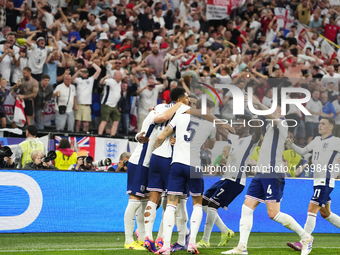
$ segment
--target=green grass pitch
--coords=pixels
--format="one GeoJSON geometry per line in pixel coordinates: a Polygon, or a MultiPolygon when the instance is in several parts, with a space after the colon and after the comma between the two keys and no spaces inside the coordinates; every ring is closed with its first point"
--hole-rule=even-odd
{"type": "MultiPolygon", "coordinates": [[[[0,234],[0,255],[4,254],[9,255],[90,255],[98,255],[115,254],[119,255],[132,254],[152,254],[146,251],[136,251],[123,249],[124,239],[124,233],[29,233],[25,234],[0,234]]],[[[286,244],[287,241],[294,241],[298,240],[298,236],[293,233],[251,233],[249,243],[248,254],[274,255],[301,254],[290,249],[286,244]]],[[[340,243],[339,234],[314,234],[315,240],[311,254],[340,254],[340,243]]],[[[212,255],[219,254],[223,251],[228,250],[237,245],[239,238],[238,232],[230,241],[226,247],[217,247],[220,237],[220,233],[212,233],[211,238],[211,249],[199,249],[200,254],[212,255]]],[[[177,241],[177,233],[174,232],[172,242],[177,241]]],[[[197,242],[201,239],[203,233],[198,233],[197,242]]],[[[185,250],[174,254],[188,254],[185,250]]]]}

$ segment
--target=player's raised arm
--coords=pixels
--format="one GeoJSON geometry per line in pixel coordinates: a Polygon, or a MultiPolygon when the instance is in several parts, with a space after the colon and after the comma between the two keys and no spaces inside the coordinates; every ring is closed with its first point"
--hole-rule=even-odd
{"type": "Polygon", "coordinates": [[[286,141],[287,145],[289,145],[294,151],[300,155],[302,155],[302,156],[312,151],[312,149],[309,149],[309,147],[312,148],[312,143],[314,142],[312,142],[303,148],[300,147],[294,144],[291,138],[287,138],[286,141]]]}
{"type": "Polygon", "coordinates": [[[161,146],[165,139],[173,133],[173,129],[171,125],[169,125],[171,124],[167,125],[165,129],[162,132],[157,138],[154,144],[154,149],[159,148],[157,147],[161,146]]]}
{"type": "MultiPolygon", "coordinates": [[[[269,110],[269,108],[262,104],[258,98],[254,95],[252,97],[252,101],[253,105],[255,105],[261,110],[269,110]]],[[[266,118],[270,120],[272,120],[273,126],[276,127],[277,127],[278,123],[279,116],[277,116],[273,113],[271,114],[265,115],[266,118]]]]}
{"type": "Polygon", "coordinates": [[[210,122],[214,122],[216,126],[218,133],[227,138],[229,133],[230,132],[234,134],[235,134],[235,131],[233,127],[228,124],[217,118],[213,115],[209,113],[208,112],[205,116],[201,113],[201,109],[190,108],[190,109],[185,112],[202,118],[210,122]]]}
{"type": "Polygon", "coordinates": [[[161,123],[165,122],[171,118],[179,108],[182,104],[181,102],[177,102],[176,104],[167,110],[163,113],[156,116],[155,115],[154,122],[157,123],[161,123]]]}

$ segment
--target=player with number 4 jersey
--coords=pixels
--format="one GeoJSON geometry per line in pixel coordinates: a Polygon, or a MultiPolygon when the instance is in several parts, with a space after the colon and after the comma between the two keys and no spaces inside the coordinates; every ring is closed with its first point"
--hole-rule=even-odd
{"type": "MultiPolygon", "coordinates": [[[[320,211],[321,216],[335,226],[340,228],[340,217],[332,212],[330,206],[331,200],[330,195],[333,190],[335,182],[335,178],[339,175],[339,163],[338,161],[340,149],[339,145],[340,143],[340,138],[335,137],[331,134],[335,125],[335,121],[331,118],[322,118],[319,123],[318,131],[321,136],[315,137],[313,141],[303,148],[301,148],[292,143],[292,139],[287,139],[287,142],[295,152],[301,155],[304,155],[308,153],[312,153],[312,163],[314,174],[314,193],[312,197],[308,208],[307,219],[304,228],[307,233],[311,234],[315,227],[317,213],[320,211]]],[[[295,250],[301,250],[302,247],[301,242],[297,242],[293,243],[289,242],[286,244],[295,250]]]]}
{"type": "MultiPolygon", "coordinates": [[[[290,215],[280,212],[280,205],[284,188],[284,174],[283,169],[282,154],[284,150],[285,142],[288,135],[288,127],[286,121],[281,113],[281,99],[278,104],[274,113],[266,115],[266,118],[272,122],[267,125],[257,164],[257,174],[252,180],[248,188],[246,198],[242,208],[240,224],[240,238],[238,246],[231,250],[221,253],[224,254],[248,254],[247,245],[253,222],[253,213],[260,202],[266,204],[268,216],[275,221],[280,223],[284,226],[297,233],[301,238],[303,246],[301,250],[301,255],[306,255],[310,252],[313,239],[313,237],[304,230],[290,215]]],[[[260,110],[268,110],[268,108],[261,103],[257,97],[253,96],[253,104],[257,106],[260,110]]]]}

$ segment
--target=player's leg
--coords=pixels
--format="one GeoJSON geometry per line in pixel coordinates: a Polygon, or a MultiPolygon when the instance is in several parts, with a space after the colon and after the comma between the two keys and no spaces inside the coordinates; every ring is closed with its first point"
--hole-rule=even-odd
{"type": "Polygon", "coordinates": [[[331,223],[335,226],[339,228],[340,228],[340,217],[337,215],[331,212],[331,210],[330,203],[327,203],[324,207],[320,209],[320,213],[322,217],[331,223]]]}
{"type": "Polygon", "coordinates": [[[156,243],[159,247],[162,247],[164,243],[163,238],[163,225],[164,213],[166,209],[167,201],[167,196],[166,192],[164,192],[162,193],[161,202],[161,207],[163,208],[162,219],[157,236],[156,243]]]}
{"type": "Polygon", "coordinates": [[[124,217],[125,237],[125,243],[124,248],[128,249],[145,250],[145,248],[141,246],[136,242],[134,241],[133,236],[133,232],[135,225],[135,215],[138,209],[141,205],[141,197],[140,197],[133,195],[129,195],[129,201],[125,211],[124,217]]]}
{"type": "Polygon", "coordinates": [[[221,253],[224,254],[248,254],[247,249],[247,245],[250,233],[252,228],[253,222],[253,212],[259,204],[260,202],[264,203],[265,195],[261,182],[261,178],[257,178],[261,174],[257,174],[252,180],[249,186],[247,191],[246,198],[242,207],[240,223],[239,232],[240,230],[240,239],[237,247],[231,250],[221,253]]]}
{"type": "Polygon", "coordinates": [[[141,205],[136,212],[136,220],[138,232],[139,240],[137,240],[140,245],[143,245],[146,235],[145,228],[144,217],[144,213],[149,199],[148,195],[150,194],[145,194],[145,195],[141,200],[141,205]]]}
{"type": "Polygon", "coordinates": [[[262,178],[261,182],[263,186],[265,192],[267,211],[269,217],[273,220],[281,224],[287,228],[297,233],[300,237],[302,241],[302,254],[309,254],[308,250],[311,249],[311,245],[313,240],[311,235],[306,232],[295,220],[294,218],[287,214],[280,211],[280,203],[282,199],[285,182],[284,178],[280,177],[275,178],[262,178]]]}
{"type": "Polygon", "coordinates": [[[167,206],[164,215],[163,221],[164,241],[163,247],[154,254],[170,254],[170,246],[172,234],[173,229],[175,221],[175,214],[176,208],[179,202],[180,196],[171,194],[168,193],[167,200],[167,206]]]}
{"type": "MultiPolygon", "coordinates": [[[[153,227],[154,221],[156,217],[156,211],[161,198],[162,192],[167,190],[168,181],[170,170],[171,158],[164,158],[156,155],[152,155],[150,161],[149,167],[148,188],[147,188],[150,192],[149,202],[145,211],[145,217],[146,237],[144,245],[148,248],[148,250],[153,252],[157,251],[156,246],[152,234],[153,227]]],[[[158,240],[160,247],[163,246],[163,241],[158,240]]]]}
{"type": "Polygon", "coordinates": [[[188,199],[186,194],[180,197],[179,207],[178,205],[177,209],[176,224],[178,232],[178,239],[176,243],[171,247],[173,253],[174,252],[180,250],[186,250],[186,246],[187,242],[186,238],[189,234],[190,232],[187,226],[188,219],[187,206],[187,199],[188,199]]]}
{"type": "Polygon", "coordinates": [[[186,176],[188,184],[188,188],[192,197],[193,201],[193,211],[190,218],[190,237],[188,246],[187,251],[193,254],[197,254],[199,253],[196,246],[196,238],[202,219],[203,214],[202,207],[202,200],[204,189],[203,172],[199,176],[196,171],[194,176],[195,168],[187,166],[186,176]]]}
{"type": "MultiPolygon", "coordinates": [[[[217,182],[210,188],[204,193],[203,198],[202,207],[204,212],[207,213],[208,205],[210,201],[210,199],[216,191],[218,187],[222,184],[224,180],[221,180],[217,182]]],[[[222,220],[218,214],[215,223],[215,225],[219,228],[222,234],[227,233],[229,229],[226,226],[222,220]]],[[[205,238],[205,232],[202,239],[203,240],[208,240],[208,238],[205,238]]]]}
{"type": "MultiPolygon", "coordinates": [[[[145,248],[137,244],[133,239],[133,232],[135,225],[135,216],[138,210],[142,205],[142,201],[144,197],[145,188],[143,188],[140,182],[142,178],[139,176],[143,175],[143,170],[140,166],[133,164],[129,162],[127,168],[128,166],[128,177],[127,190],[127,194],[129,194],[129,201],[125,213],[124,217],[125,233],[125,248],[130,249],[136,249],[145,250],[145,248]]],[[[143,230],[143,226],[138,226],[137,226],[143,230]]],[[[138,217],[136,222],[138,223],[138,217]]]]}
{"type": "Polygon", "coordinates": [[[325,205],[320,209],[320,213],[322,217],[331,223],[335,226],[339,228],[340,228],[340,217],[332,212],[331,209],[331,202],[330,193],[332,192],[333,188],[323,186],[322,188],[321,186],[321,193],[323,193],[323,200],[321,203],[321,205],[325,205]]]}
{"type": "Polygon", "coordinates": [[[183,195],[183,191],[186,184],[186,180],[184,172],[185,172],[185,165],[177,163],[174,163],[171,168],[168,184],[168,189],[167,206],[164,215],[163,222],[164,240],[164,244],[162,248],[155,253],[158,254],[170,254],[170,245],[172,233],[175,221],[175,213],[179,200],[180,196],[183,195]]]}

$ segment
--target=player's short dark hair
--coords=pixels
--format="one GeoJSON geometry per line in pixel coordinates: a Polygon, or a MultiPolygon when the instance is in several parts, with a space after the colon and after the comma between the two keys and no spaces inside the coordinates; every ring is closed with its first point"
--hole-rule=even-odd
{"type": "Polygon", "coordinates": [[[335,125],[335,120],[333,118],[327,117],[323,117],[320,119],[324,119],[328,120],[329,124],[333,126],[333,128],[334,128],[336,124],[335,125]]]}
{"type": "Polygon", "coordinates": [[[247,121],[246,122],[247,124],[249,120],[250,121],[252,118],[250,115],[246,114],[242,115],[238,115],[237,118],[240,119],[247,121]]]}
{"type": "MultiPolygon", "coordinates": [[[[215,107],[215,103],[212,101],[208,99],[206,100],[207,102],[207,108],[210,108],[211,109],[215,107]]],[[[202,107],[202,99],[198,99],[197,103],[196,104],[196,109],[201,109],[202,107]]]]}
{"type": "Polygon", "coordinates": [[[170,93],[170,99],[175,102],[180,98],[183,98],[181,97],[185,96],[186,90],[184,88],[180,87],[175,87],[177,88],[172,89],[170,93]]]}
{"type": "Polygon", "coordinates": [[[41,76],[41,80],[46,79],[50,79],[50,76],[48,74],[44,74],[41,76]]]}

